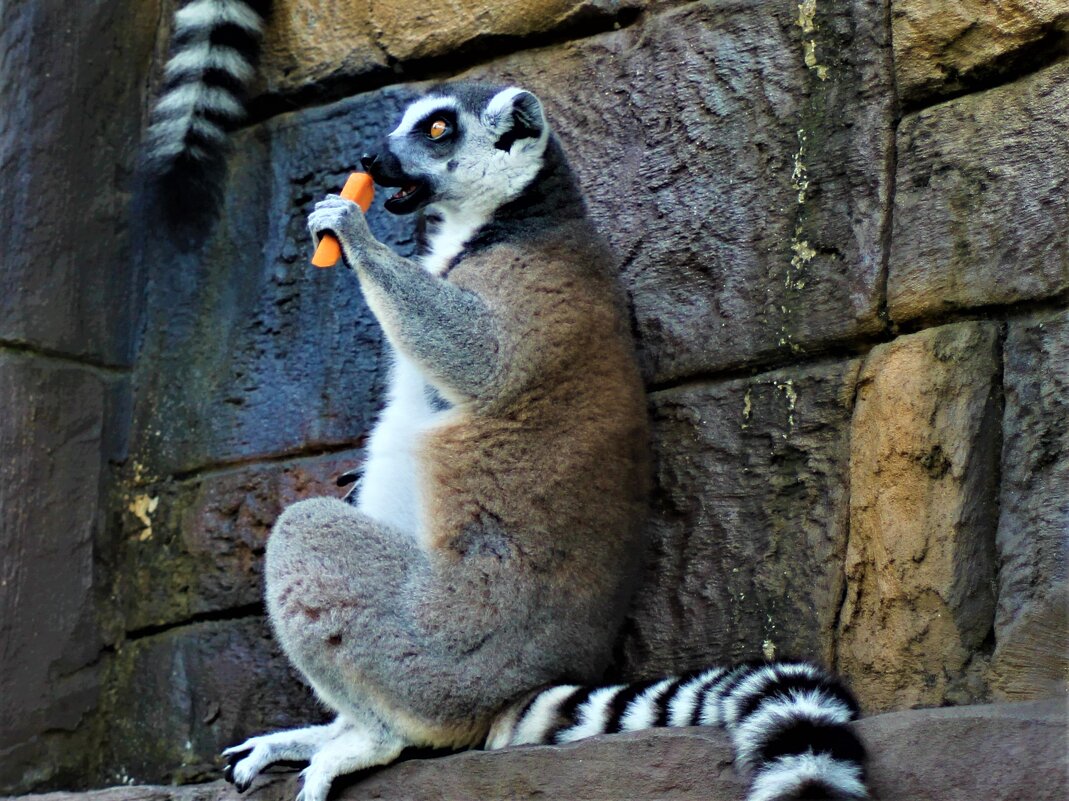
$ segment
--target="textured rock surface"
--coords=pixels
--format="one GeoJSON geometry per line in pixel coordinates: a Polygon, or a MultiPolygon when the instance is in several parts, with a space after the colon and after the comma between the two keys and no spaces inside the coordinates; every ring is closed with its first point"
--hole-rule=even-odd
{"type": "Polygon", "coordinates": [[[1069,59],[1010,85],[968,96],[907,116],[899,126],[898,171],[888,285],[888,303],[892,319],[899,321],[931,316],[956,309],[1048,297],[1069,290],[1069,241],[1064,224],[1069,215],[1069,59]]]}
{"type": "Polygon", "coordinates": [[[429,0],[416,4],[402,0],[283,0],[275,3],[265,42],[262,72],[266,90],[274,93],[305,89],[310,84],[331,79],[352,78],[397,64],[480,48],[497,41],[598,23],[606,27],[623,11],[642,8],[643,0],[543,0],[503,3],[457,3],[450,0],[429,0]]]}
{"type": "Polygon", "coordinates": [[[1025,700],[1065,696],[1069,687],[1069,653],[1066,646],[1069,641],[1069,583],[1063,582],[1054,586],[1043,587],[1043,596],[1033,600],[1010,621],[996,625],[996,648],[992,656],[989,678],[993,697],[1000,700],[1025,700]]]}
{"type": "Polygon", "coordinates": [[[102,753],[102,772],[106,782],[200,781],[217,776],[219,751],[257,733],[324,721],[325,713],[275,644],[264,620],[257,618],[199,623],[122,644],[110,664],[103,714],[111,730],[102,753]]]}
{"type": "Polygon", "coordinates": [[[1066,424],[1069,419],[1069,312],[1046,312],[1009,322],[1004,348],[1005,415],[999,526],[998,535],[1000,597],[998,623],[1007,624],[1023,607],[1069,577],[1069,429],[1066,424]]]}
{"type": "Polygon", "coordinates": [[[937,95],[953,94],[1006,71],[1007,63],[1030,58],[1036,50],[1058,47],[1060,36],[1069,30],[1069,12],[1063,0],[1004,0],[994,3],[983,0],[891,0],[892,25],[897,86],[903,101],[912,103],[937,95]]]}
{"type": "Polygon", "coordinates": [[[886,44],[882,10],[865,2],[821,3],[808,31],[795,4],[764,2],[729,6],[694,4],[650,18],[640,27],[497,61],[471,74],[531,86],[545,101],[583,184],[595,219],[614,247],[634,303],[645,374],[658,382],[773,357],[817,350],[831,342],[878,330],[878,287],[889,180],[890,80],[881,48],[886,44]],[[808,51],[815,53],[812,68],[805,65],[808,51]]]}
{"type": "Polygon", "coordinates": [[[127,1],[102,4],[5,2],[0,9],[0,342],[0,732],[0,789],[83,782],[90,744],[89,716],[99,691],[101,631],[112,614],[96,579],[107,567],[99,549],[106,518],[108,459],[119,459],[128,422],[123,395],[130,388],[122,371],[92,366],[130,364],[137,335],[137,276],[129,257],[127,190],[140,123],[143,83],[129,77],[148,74],[161,3],[127,1]]]}
{"type": "Polygon", "coordinates": [[[859,381],[851,435],[850,484],[850,536],[846,562],[847,590],[840,622],[838,667],[850,677],[864,709],[871,711],[959,701],[984,693],[967,672],[969,663],[991,630],[994,607],[995,554],[994,549],[1000,411],[997,382],[1000,370],[997,324],[964,323],[927,330],[875,348],[866,359],[859,381]]]}
{"type": "Polygon", "coordinates": [[[643,583],[626,625],[620,668],[631,678],[700,667],[711,662],[760,657],[764,651],[830,661],[843,585],[843,564],[847,533],[850,409],[860,362],[846,361],[765,373],[754,378],[696,385],[653,393],[652,420],[657,465],[649,553],[643,583]]]}
{"type": "Polygon", "coordinates": [[[148,74],[161,3],[124,0],[105,4],[73,4],[5,3],[0,34],[0,157],[4,177],[0,184],[0,275],[5,290],[0,295],[0,340],[81,356],[106,364],[130,364],[137,329],[136,282],[131,272],[126,204],[141,115],[143,83],[119,76],[148,74]]]}
{"type": "MultiPolygon", "coordinates": [[[[734,772],[730,748],[725,737],[716,730],[694,728],[652,731],[595,738],[564,746],[525,748],[493,753],[470,752],[431,760],[412,760],[362,777],[338,793],[343,801],[379,799],[435,801],[453,799],[557,798],[572,801],[607,801],[619,799],[670,801],[732,801],[743,797],[745,782],[734,772]]],[[[1065,755],[1066,711],[1064,701],[912,711],[876,716],[856,725],[869,747],[871,782],[875,797],[887,801],[1062,801],[1069,787],[1065,755]]],[[[118,787],[86,794],[57,793],[31,797],[36,801],[228,801],[239,798],[230,786],[217,782],[193,787],[118,787]]],[[[297,794],[297,780],[270,774],[256,783],[255,796],[263,801],[289,801],[297,794]]]]}
{"type": "Polygon", "coordinates": [[[287,505],[305,497],[343,494],[334,479],[360,463],[360,452],[347,452],[286,462],[243,466],[186,480],[138,488],[126,496],[125,510],[126,538],[116,570],[115,594],[128,631],[171,624],[196,616],[260,603],[262,595],[261,567],[267,535],[279,513],[287,505]]]}
{"type": "Polygon", "coordinates": [[[120,456],[121,440],[104,423],[112,418],[121,386],[91,369],[25,355],[0,352],[0,503],[3,519],[0,553],[0,787],[13,786],[23,775],[32,774],[36,781],[61,780],[77,775],[83,756],[69,741],[93,706],[99,689],[99,651],[103,643],[96,611],[94,547],[104,519],[103,487],[106,475],[105,461],[120,456]],[[55,403],[60,398],[78,402],[55,403]]]}
{"type": "MultiPolygon", "coordinates": [[[[348,155],[347,169],[354,167],[361,147],[347,126],[363,121],[356,116],[303,130],[303,149],[287,150],[261,130],[242,136],[227,192],[226,209],[213,237],[199,248],[182,254],[164,240],[145,257],[156,266],[148,282],[146,315],[160,323],[147,329],[135,378],[138,395],[133,435],[133,480],[142,484],[175,474],[183,477],[206,467],[290,453],[322,451],[358,441],[370,423],[382,377],[379,367],[380,333],[367,312],[354,276],[342,269],[316,270],[309,266],[310,246],[304,220],[313,200],[340,185],[344,170],[331,167],[348,155]],[[312,164],[321,166],[325,175],[308,171],[312,164]]],[[[382,107],[360,107],[380,120],[382,107]]]]}
{"type": "Polygon", "coordinates": [[[995,625],[997,683],[1007,697],[1034,697],[1069,679],[1069,594],[1069,428],[1069,314],[1063,311],[1037,314],[1009,322],[1005,345],[1005,410],[999,522],[997,536],[999,563],[999,600],[995,625]]]}

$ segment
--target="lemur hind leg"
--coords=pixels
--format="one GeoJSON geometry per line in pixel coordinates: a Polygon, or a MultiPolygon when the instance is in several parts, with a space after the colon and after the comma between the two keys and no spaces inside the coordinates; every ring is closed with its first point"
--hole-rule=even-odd
{"type": "Polygon", "coordinates": [[[460,747],[480,742],[496,709],[531,685],[561,672],[557,664],[543,664],[549,654],[558,653],[538,633],[553,630],[549,603],[544,621],[538,603],[524,600],[513,578],[520,556],[504,535],[489,529],[474,529],[465,536],[463,548],[442,553],[426,550],[415,537],[381,523],[337,499],[316,498],[290,506],[279,519],[268,542],[265,573],[267,606],[277,637],[290,660],[302,671],[322,700],[350,720],[364,722],[413,745],[460,747]],[[509,613],[518,603],[531,610],[521,628],[509,613]]]}

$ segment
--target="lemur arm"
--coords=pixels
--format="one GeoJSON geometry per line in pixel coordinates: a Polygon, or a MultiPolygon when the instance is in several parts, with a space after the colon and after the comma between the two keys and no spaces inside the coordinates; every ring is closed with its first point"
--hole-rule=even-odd
{"type": "Polygon", "coordinates": [[[315,238],[328,231],[337,237],[346,265],[356,272],[369,305],[392,344],[416,363],[443,389],[470,398],[482,397],[493,386],[503,367],[499,354],[497,331],[489,310],[479,297],[427,272],[413,261],[403,258],[375,239],[357,205],[335,194],[317,204],[309,219],[309,228],[315,238]]]}

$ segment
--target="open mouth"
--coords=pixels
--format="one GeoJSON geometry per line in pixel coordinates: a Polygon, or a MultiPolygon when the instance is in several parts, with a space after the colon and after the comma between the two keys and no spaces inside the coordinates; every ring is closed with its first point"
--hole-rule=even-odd
{"type": "Polygon", "coordinates": [[[414,211],[422,204],[429,194],[429,186],[423,182],[412,182],[402,186],[397,192],[385,201],[384,208],[388,211],[395,214],[404,214],[414,211]]]}

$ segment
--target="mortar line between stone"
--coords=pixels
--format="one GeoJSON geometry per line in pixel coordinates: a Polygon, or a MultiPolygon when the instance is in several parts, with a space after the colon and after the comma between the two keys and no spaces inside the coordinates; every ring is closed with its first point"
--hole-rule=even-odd
{"type": "Polygon", "coordinates": [[[206,622],[221,622],[241,620],[264,616],[265,610],[262,602],[256,602],[219,610],[211,610],[191,615],[186,618],[171,622],[144,626],[124,632],[125,641],[131,642],[165,633],[172,630],[206,622]]]}
{"type": "Polygon", "coordinates": [[[7,354],[29,358],[35,358],[50,362],[58,362],[64,366],[77,368],[103,374],[109,377],[124,376],[131,374],[133,370],[132,366],[119,365],[84,357],[77,356],[60,351],[31,344],[0,339],[0,355],[7,354]]]}
{"type": "Polygon", "coordinates": [[[1060,31],[1053,23],[1039,39],[1010,52],[986,66],[991,73],[973,79],[959,90],[942,95],[928,94],[902,106],[902,115],[910,115],[970,95],[976,94],[1011,85],[1069,59],[1066,53],[1069,49],[1069,32],[1060,31]]]}
{"type": "Polygon", "coordinates": [[[716,383],[744,378],[759,379],[767,374],[794,367],[802,368],[857,358],[864,358],[875,347],[925,330],[963,322],[980,321],[1011,321],[1043,312],[1069,310],[1069,291],[1048,298],[956,310],[937,317],[914,320],[894,324],[894,330],[856,339],[845,339],[813,351],[804,357],[758,359],[749,364],[705,371],[698,371],[665,381],[649,384],[646,389],[648,395],[709,383],[716,383]]]}
{"type": "Polygon", "coordinates": [[[894,325],[890,315],[888,294],[895,209],[897,195],[898,133],[902,115],[902,106],[897,78],[897,68],[894,52],[894,34],[892,20],[891,1],[885,3],[885,28],[887,37],[886,60],[885,68],[889,76],[891,91],[891,125],[889,151],[886,157],[885,168],[887,172],[887,203],[880,237],[881,249],[881,263],[876,288],[878,296],[877,307],[877,314],[887,331],[893,333],[894,325]]]}
{"type": "MultiPolygon", "coordinates": [[[[276,464],[289,461],[308,460],[353,451],[362,452],[364,437],[362,436],[352,442],[325,445],[314,448],[297,449],[275,454],[256,456],[207,464],[170,473],[170,479],[180,482],[207,477],[219,476],[251,466],[276,464]]],[[[147,485],[155,482],[146,482],[147,485]]]]}

